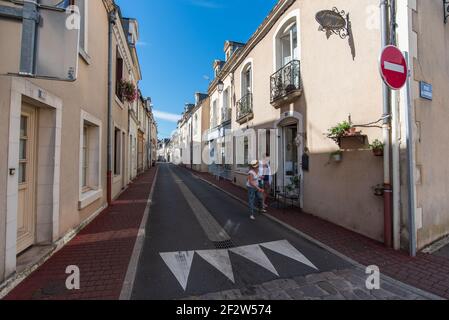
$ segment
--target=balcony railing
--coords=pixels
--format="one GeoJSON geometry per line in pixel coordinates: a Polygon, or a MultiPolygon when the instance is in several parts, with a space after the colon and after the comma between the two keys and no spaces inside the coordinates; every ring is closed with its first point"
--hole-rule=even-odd
{"type": "Polygon", "coordinates": [[[236,121],[240,123],[243,123],[247,121],[251,118],[253,117],[253,97],[252,93],[248,93],[250,94],[245,95],[242,99],[237,102],[237,114],[236,121]]]}
{"type": "Polygon", "coordinates": [[[301,85],[300,61],[294,60],[287,64],[271,76],[270,83],[271,81],[271,103],[276,106],[283,102],[289,101],[289,100],[300,95],[302,90],[301,85]]]}

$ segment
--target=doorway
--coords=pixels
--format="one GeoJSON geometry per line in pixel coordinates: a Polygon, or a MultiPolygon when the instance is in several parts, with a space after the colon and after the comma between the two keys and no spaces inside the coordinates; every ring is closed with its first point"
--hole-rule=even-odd
{"type": "Polygon", "coordinates": [[[298,167],[299,162],[297,141],[298,131],[297,124],[284,127],[284,166],[284,177],[285,185],[288,185],[293,178],[299,176],[299,165],[298,167]]]}
{"type": "Polygon", "coordinates": [[[283,192],[288,192],[291,196],[295,196],[299,198],[297,205],[301,208],[303,208],[304,202],[304,175],[302,165],[302,158],[304,153],[304,149],[303,118],[301,114],[294,111],[283,113],[280,120],[275,123],[275,127],[279,130],[279,134],[276,145],[278,143],[280,145],[276,146],[279,161],[277,167],[277,173],[275,176],[275,186],[278,191],[283,192]]]}
{"type": "Polygon", "coordinates": [[[36,222],[36,201],[35,197],[36,175],[36,137],[37,139],[36,109],[25,103],[23,103],[20,119],[19,159],[18,175],[19,179],[18,196],[17,227],[17,254],[21,253],[30,247],[35,244],[36,222]]]}

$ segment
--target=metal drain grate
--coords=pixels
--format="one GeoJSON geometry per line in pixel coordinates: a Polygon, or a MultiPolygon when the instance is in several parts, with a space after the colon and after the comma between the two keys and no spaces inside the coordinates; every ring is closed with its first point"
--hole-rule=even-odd
{"type": "Polygon", "coordinates": [[[235,247],[235,246],[231,240],[225,240],[227,241],[214,242],[214,246],[218,249],[230,249],[235,247]]]}

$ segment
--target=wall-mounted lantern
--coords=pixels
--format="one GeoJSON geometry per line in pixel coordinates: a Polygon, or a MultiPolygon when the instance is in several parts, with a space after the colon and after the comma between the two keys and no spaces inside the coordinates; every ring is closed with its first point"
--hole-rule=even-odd
{"type": "Polygon", "coordinates": [[[449,0],[443,0],[443,7],[444,19],[444,23],[447,24],[449,17],[449,0]]]}
{"type": "Polygon", "coordinates": [[[348,20],[347,15],[345,11],[341,11],[335,7],[331,10],[325,10],[321,11],[316,14],[316,21],[320,24],[319,31],[325,32],[328,40],[332,34],[338,35],[341,39],[345,39],[349,36],[348,27],[348,20]]]}
{"type": "Polygon", "coordinates": [[[224,91],[224,84],[222,80],[219,80],[217,85],[218,91],[220,94],[224,91]]]}

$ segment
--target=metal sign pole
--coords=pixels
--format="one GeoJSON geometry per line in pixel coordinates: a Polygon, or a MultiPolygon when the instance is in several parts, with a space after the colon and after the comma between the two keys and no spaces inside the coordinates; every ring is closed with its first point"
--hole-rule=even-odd
{"type": "MultiPolygon", "coordinates": [[[[411,101],[411,92],[410,79],[411,73],[409,69],[406,86],[406,98],[407,102],[406,121],[406,130],[408,161],[408,199],[409,201],[408,206],[409,234],[410,256],[415,257],[417,253],[416,226],[415,186],[415,177],[414,154],[414,139],[413,132],[414,124],[413,126],[414,119],[411,101]]],[[[404,52],[407,61],[409,66],[409,56],[408,52],[404,52]]]]}

